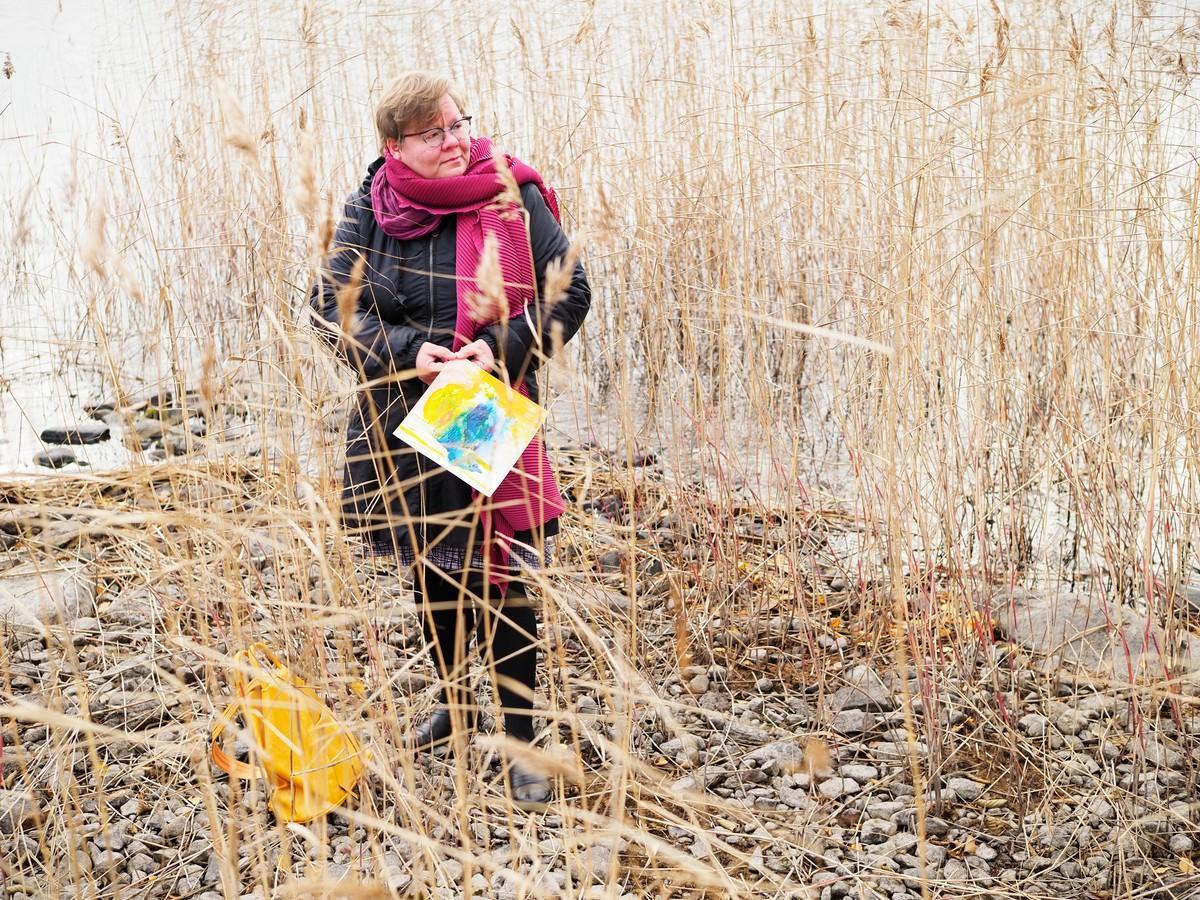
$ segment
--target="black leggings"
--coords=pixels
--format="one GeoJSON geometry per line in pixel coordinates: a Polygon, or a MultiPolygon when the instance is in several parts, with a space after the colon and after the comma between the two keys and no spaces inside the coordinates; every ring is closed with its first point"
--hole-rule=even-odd
{"type": "Polygon", "coordinates": [[[532,712],[537,660],[537,618],[522,581],[509,581],[503,600],[494,585],[484,583],[483,574],[475,570],[442,573],[431,566],[421,566],[415,574],[414,597],[423,614],[424,634],[435,668],[443,682],[443,702],[470,715],[473,705],[467,658],[469,636],[474,629],[478,645],[503,709],[505,730],[508,736],[528,743],[534,737],[532,712]]]}

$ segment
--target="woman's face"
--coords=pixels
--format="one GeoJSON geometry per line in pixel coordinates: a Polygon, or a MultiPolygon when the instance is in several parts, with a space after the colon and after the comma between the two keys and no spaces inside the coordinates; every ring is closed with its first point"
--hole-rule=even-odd
{"type": "Polygon", "coordinates": [[[470,149],[470,131],[465,128],[458,138],[448,129],[462,118],[462,113],[449,95],[445,95],[438,101],[438,111],[429,121],[410,127],[408,136],[403,136],[397,141],[389,139],[387,143],[389,151],[418,175],[432,179],[445,178],[460,174],[466,170],[470,149]],[[443,129],[440,142],[433,146],[427,145],[423,136],[425,132],[437,128],[443,129]]]}

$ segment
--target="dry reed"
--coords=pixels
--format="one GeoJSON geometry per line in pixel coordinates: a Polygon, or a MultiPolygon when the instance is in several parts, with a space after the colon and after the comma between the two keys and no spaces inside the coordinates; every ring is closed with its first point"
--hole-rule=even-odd
{"type": "MultiPolygon", "coordinates": [[[[788,741],[805,751],[795,774],[823,773],[850,743],[827,728],[823,705],[859,661],[885,673],[898,696],[924,863],[943,774],[968,772],[989,787],[975,820],[981,833],[1016,842],[1024,815],[1053,815],[1078,775],[1016,724],[1015,706],[1093,696],[1127,704],[1134,744],[1166,722],[1191,750],[1193,682],[1169,667],[1041,677],[1014,647],[994,642],[1007,609],[979,610],[976,597],[1018,586],[1145,614],[1172,635],[1187,635],[1180,599],[1196,571],[1200,385],[1200,185],[1194,156],[1196,13],[1169,4],[937,7],[903,1],[855,12],[673,0],[648,11],[612,4],[474,13],[371,11],[357,18],[329,4],[255,7],[262,28],[248,32],[237,6],[183,3],[172,27],[175,66],[154,89],[175,102],[151,137],[109,121],[103,167],[80,159],[75,207],[56,213],[45,195],[5,197],[13,220],[0,259],[19,291],[35,245],[57,257],[84,326],[64,336],[115,397],[135,396],[146,381],[184,391],[201,380],[201,405],[243,409],[242,445],[262,453],[2,485],[0,500],[13,525],[9,560],[84,561],[100,590],[98,617],[34,640],[11,635],[0,657],[3,786],[37,793],[37,821],[0,853],[3,889],[33,896],[138,896],[143,891],[336,897],[508,890],[520,896],[718,896],[800,896],[827,887],[871,897],[889,873],[850,863],[856,841],[845,803],[786,810],[709,787],[703,772],[739,761],[764,741],[788,741]],[[355,387],[308,329],[305,292],[330,245],[335,212],[371,155],[370,101],[395,67],[397,45],[459,77],[481,125],[555,184],[596,296],[584,333],[547,367],[557,455],[572,502],[557,568],[541,584],[546,654],[538,708],[564,800],[552,835],[498,800],[495,741],[476,740],[467,766],[416,764],[397,748],[428,702],[416,615],[401,577],[364,559],[337,523],[341,415],[355,387]],[[228,655],[255,639],[269,640],[358,727],[374,752],[360,807],[331,822],[355,837],[353,858],[325,823],[294,830],[269,822],[260,788],[215,777],[204,753],[209,719],[228,694],[228,655]],[[130,877],[111,833],[182,821],[153,877],[130,877]],[[761,678],[776,684],[778,717],[741,715],[761,678]],[[710,672],[736,707],[706,708],[686,685],[710,672]],[[652,748],[700,732],[705,763],[652,748]],[[106,619],[117,599],[141,603],[142,627],[106,619]],[[211,860],[216,880],[194,879],[193,862],[211,860]]],[[[1190,859],[1134,840],[1111,849],[1110,895],[1191,881],[1190,859]]],[[[1164,797],[1115,816],[1128,835],[1170,807],[1164,797]]],[[[1131,793],[1111,776],[1097,795],[1120,811],[1131,793]]],[[[1169,796],[1195,800],[1195,770],[1186,770],[1169,796]]],[[[960,889],[930,878],[908,889],[930,896],[960,889]]],[[[1025,896],[1020,882],[991,884],[992,896],[1025,896]]],[[[358,301],[358,278],[338,299],[347,311],[358,301]]]]}

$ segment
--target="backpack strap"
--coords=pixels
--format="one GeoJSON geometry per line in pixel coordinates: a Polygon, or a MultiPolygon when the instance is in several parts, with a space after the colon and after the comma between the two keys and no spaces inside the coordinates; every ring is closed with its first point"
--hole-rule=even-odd
{"type": "Polygon", "coordinates": [[[232,758],[224,752],[219,743],[220,736],[226,726],[232,724],[233,718],[237,713],[242,701],[234,700],[218,718],[211,734],[210,747],[211,756],[216,765],[232,777],[243,779],[254,779],[261,774],[259,769],[244,762],[232,758]]]}

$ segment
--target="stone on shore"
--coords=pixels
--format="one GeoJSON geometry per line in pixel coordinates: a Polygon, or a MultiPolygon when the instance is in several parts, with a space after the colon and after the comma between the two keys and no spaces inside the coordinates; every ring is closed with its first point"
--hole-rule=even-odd
{"type": "Polygon", "coordinates": [[[870,709],[886,711],[895,707],[895,700],[892,692],[873,669],[866,665],[858,665],[851,669],[845,679],[847,683],[832,694],[829,699],[829,708],[837,714],[845,710],[862,709],[870,709]]]}
{"type": "Polygon", "coordinates": [[[1124,678],[1130,665],[1136,677],[1153,678],[1164,676],[1168,669],[1174,677],[1200,670],[1200,639],[1182,629],[1171,639],[1157,622],[1130,607],[1106,603],[1102,598],[1086,593],[1042,592],[1019,589],[996,593],[982,600],[979,605],[994,621],[1002,636],[1043,656],[1042,667],[1047,672],[1078,666],[1096,673],[1124,678]]]}
{"type": "Polygon", "coordinates": [[[13,834],[35,819],[37,812],[37,807],[32,797],[26,791],[0,789],[0,834],[13,834]]]}
{"type": "Polygon", "coordinates": [[[77,457],[72,451],[60,446],[55,446],[39,452],[34,455],[33,464],[48,468],[60,468],[77,462],[77,457]]]}
{"type": "Polygon", "coordinates": [[[43,429],[40,435],[41,442],[48,444],[71,445],[86,445],[98,443],[109,439],[111,431],[109,425],[103,422],[92,420],[69,425],[54,426],[43,429]]]}
{"type": "Polygon", "coordinates": [[[23,566],[0,575],[0,621],[7,621],[14,625],[30,627],[41,630],[44,623],[56,620],[71,621],[82,616],[94,615],[95,608],[95,583],[80,566],[23,566]]]}

